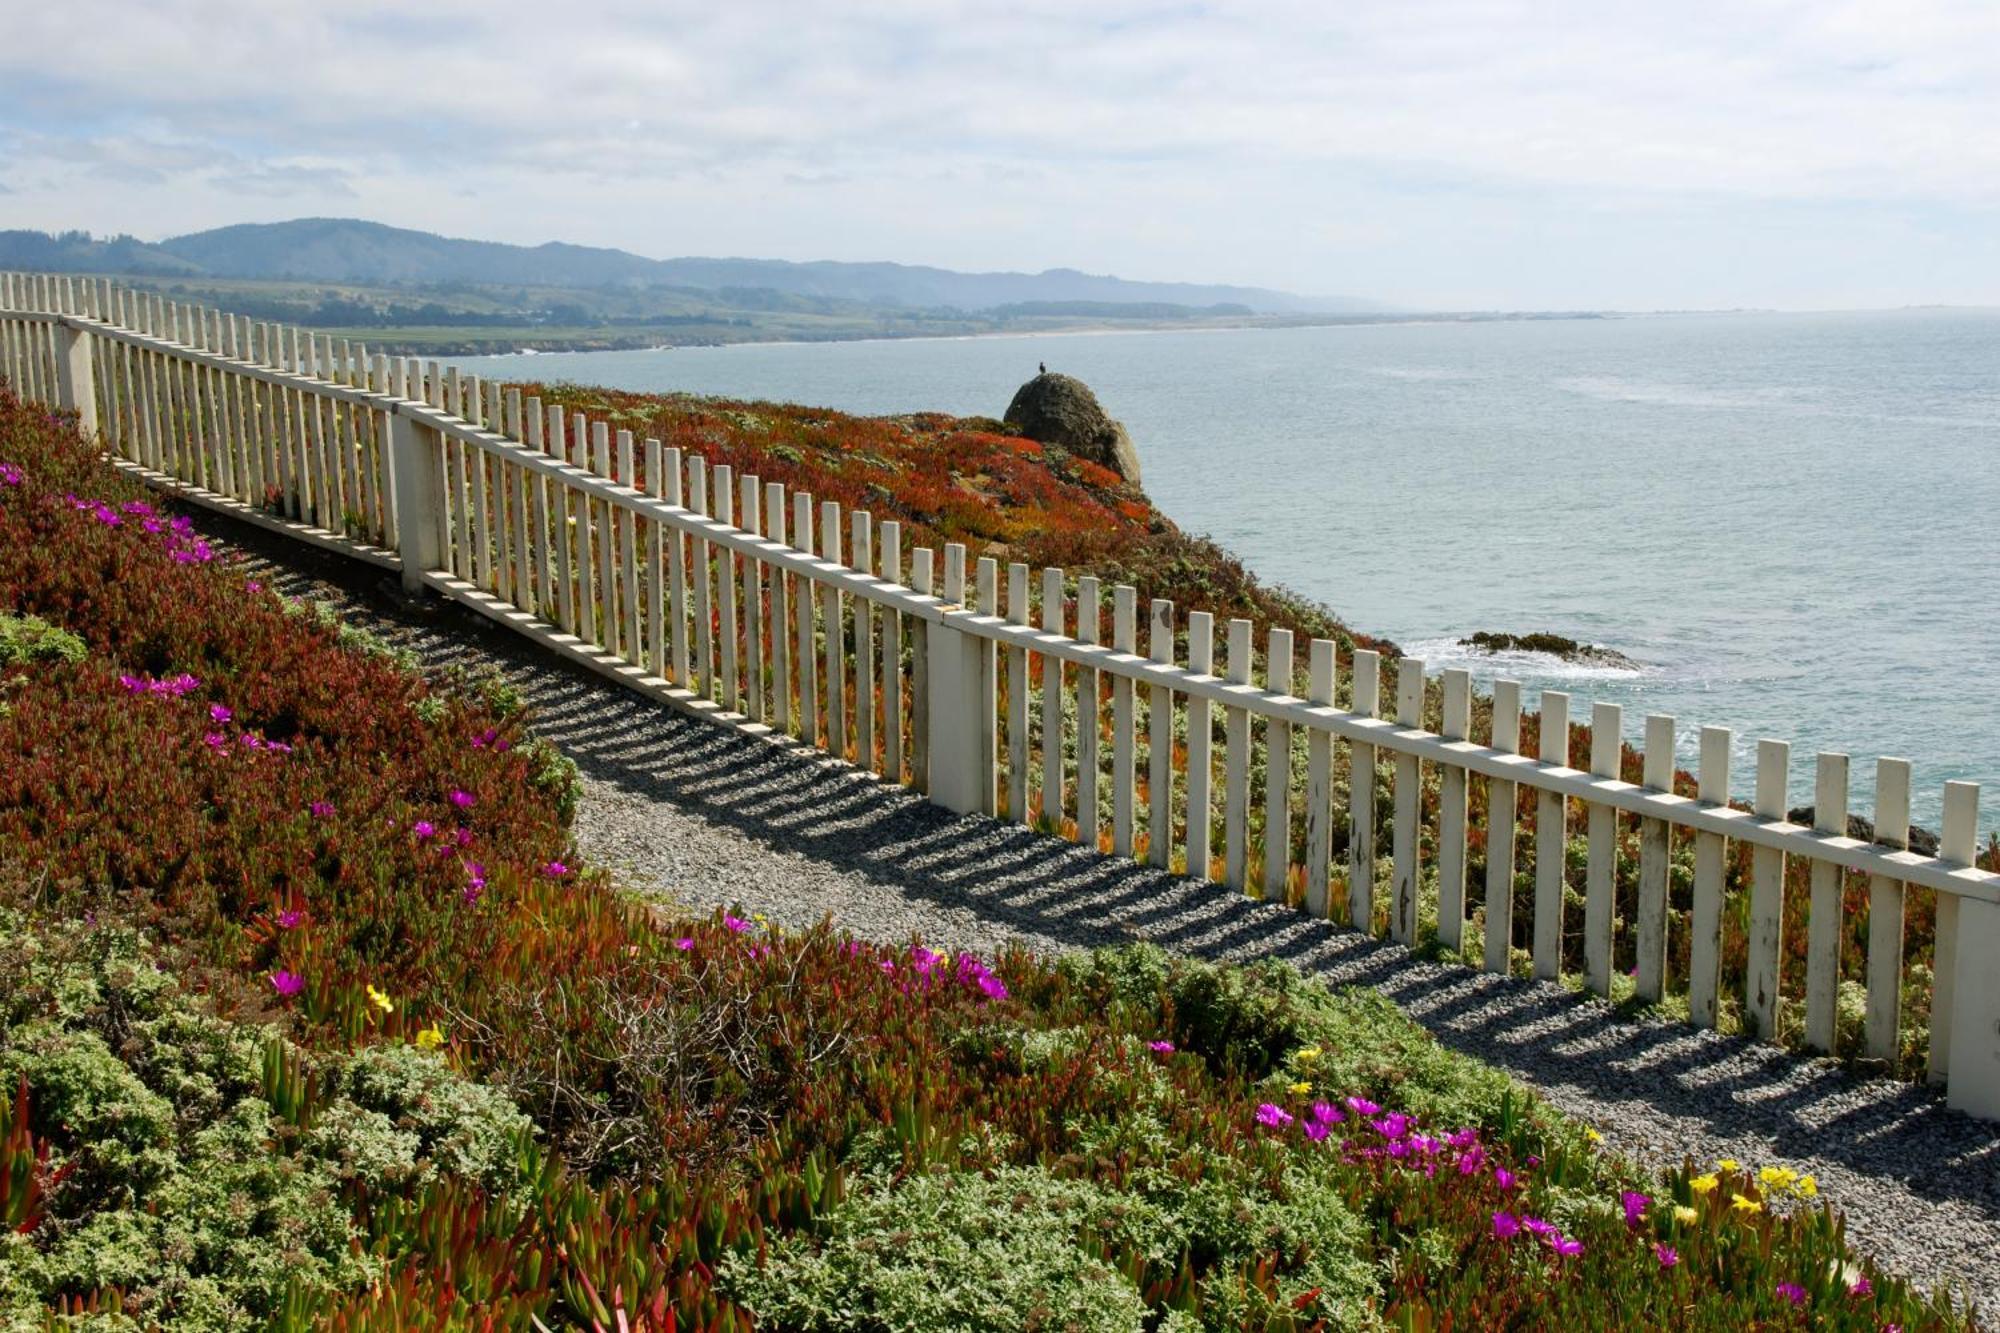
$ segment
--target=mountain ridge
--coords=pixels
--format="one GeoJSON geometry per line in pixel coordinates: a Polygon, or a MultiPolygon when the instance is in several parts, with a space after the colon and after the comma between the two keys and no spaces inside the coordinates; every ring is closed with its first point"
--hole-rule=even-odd
{"type": "Polygon", "coordinates": [[[889,261],[779,260],[736,256],[653,259],[621,250],[553,241],[531,246],[450,237],[361,219],[309,218],[273,223],[241,223],[147,243],[128,236],[96,238],[85,232],[0,231],[0,266],[214,278],[403,284],[470,283],[570,287],[764,288],[788,294],[853,301],[894,308],[982,310],[1027,302],[1169,303],[1189,306],[1242,305],[1260,313],[1376,313],[1389,307],[1354,297],[1308,297],[1270,289],[1235,285],[1131,280],[1061,267],[1034,273],[1003,271],[969,272],[889,261]]]}

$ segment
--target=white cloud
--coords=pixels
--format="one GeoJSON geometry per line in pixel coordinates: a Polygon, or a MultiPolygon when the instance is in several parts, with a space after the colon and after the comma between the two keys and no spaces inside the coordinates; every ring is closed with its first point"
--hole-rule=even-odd
{"type": "Polygon", "coordinates": [[[1328,5],[1297,0],[1237,5],[900,3],[719,5],[435,0],[415,12],[387,3],[73,0],[12,15],[0,66],[0,120],[18,225],[80,225],[157,234],[233,221],[341,211],[498,240],[609,243],[649,253],[731,252],[1033,268],[1061,264],[1147,276],[1237,280],[1454,305],[1836,303],[1891,299],[2000,300],[1993,227],[2000,191],[2000,7],[1985,3],[1697,3],[1655,7],[1483,0],[1328,5]],[[1943,247],[1958,263],[1903,253],[1912,246],[1943,247]]]}

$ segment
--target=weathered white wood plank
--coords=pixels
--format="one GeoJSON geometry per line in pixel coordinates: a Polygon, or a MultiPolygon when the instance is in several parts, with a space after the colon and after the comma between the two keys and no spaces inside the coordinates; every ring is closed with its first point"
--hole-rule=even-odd
{"type": "MultiPolygon", "coordinates": [[[[1174,770],[1174,710],[1172,690],[1162,682],[1150,686],[1147,713],[1149,806],[1148,817],[1148,863],[1160,868],[1171,867],[1174,842],[1173,806],[1174,770]]],[[[1175,628],[1174,603],[1165,599],[1152,599],[1150,607],[1148,648],[1151,661],[1171,664],[1175,658],[1175,628]]]]}
{"type": "MultiPolygon", "coordinates": [[[[552,516],[556,588],[555,602],[559,612],[559,622],[567,633],[575,635],[578,623],[574,576],[575,498],[572,488],[559,481],[552,481],[554,508],[552,516]]],[[[551,456],[567,460],[568,456],[566,415],[559,405],[551,404],[547,409],[546,449],[551,456]]]]}
{"type": "MultiPolygon", "coordinates": [[[[711,700],[715,697],[715,637],[712,601],[712,569],[710,544],[706,539],[690,535],[687,569],[692,588],[693,642],[695,660],[693,668],[696,694],[702,699],[711,700]]],[[[704,456],[691,454],[686,459],[689,508],[698,514],[710,515],[708,463],[704,456]]]]}
{"type": "MultiPolygon", "coordinates": [[[[611,506],[601,501],[592,504],[595,520],[594,538],[598,551],[597,570],[598,586],[593,611],[598,627],[598,643],[615,658],[625,656],[622,644],[622,622],[619,612],[619,601],[616,514],[611,506]]],[[[592,472],[601,477],[612,478],[611,434],[608,422],[592,422],[592,472]]]]}
{"type": "MultiPolygon", "coordinates": [[[[1484,970],[1505,975],[1511,972],[1514,879],[1516,862],[1516,825],[1517,783],[1489,777],[1487,820],[1485,905],[1483,960],[1484,970]]],[[[1497,679],[1492,687],[1492,748],[1509,753],[1518,752],[1521,714],[1521,696],[1519,682],[1497,679]]]]}
{"type": "MultiPolygon", "coordinates": [[[[1468,783],[1466,769],[1455,764],[1439,765],[1439,828],[1437,850],[1439,882],[1439,941],[1454,956],[1461,954],[1466,908],[1468,783]]],[[[1469,671],[1460,667],[1443,672],[1441,734],[1449,741],[1469,738],[1471,690],[1469,671]]]]}
{"type": "MultiPolygon", "coordinates": [[[[740,575],[742,582],[742,610],[745,658],[744,665],[746,713],[754,721],[764,721],[766,716],[766,650],[763,569],[763,561],[745,556],[740,559],[740,575]]],[[[762,493],[761,478],[753,473],[740,477],[739,525],[746,532],[761,536],[760,508],[762,493]]]]}
{"type": "MultiPolygon", "coordinates": [[[[1745,1019],[1751,1034],[1768,1041],[1776,1036],[1780,986],[1779,968],[1783,928],[1785,854],[1781,850],[1759,846],[1753,850],[1750,919],[1746,944],[1745,1019]]],[[[1789,744],[1764,738],[1758,744],[1754,813],[1779,820],[1785,817],[1789,755],[1789,744]]]]}
{"type": "MultiPolygon", "coordinates": [[[[1949,1084],[1948,1104],[1959,1105],[1965,1089],[1982,1086],[1992,1079],[1994,1070],[1962,1062],[1959,1056],[1976,1054],[1981,1046],[1990,1044],[1993,1033],[1974,1031],[1960,1035],[1961,1016],[1969,1028],[1983,1015],[1977,1009],[1961,1014],[1961,1006],[1977,999],[1994,973],[1994,954],[1962,956],[1964,917],[1969,908],[1979,908],[1983,917],[1995,910],[1991,903],[1965,904],[1955,895],[1940,892],[1936,901],[1929,1082],[1949,1084]]],[[[1978,784],[1948,780],[1944,790],[1939,858],[1950,863],[1971,864],[1977,849],[1978,784]]]]}
{"type": "MultiPolygon", "coordinates": [[[[1289,875],[1292,840],[1292,728],[1288,722],[1273,717],[1265,722],[1266,752],[1263,777],[1264,823],[1262,891],[1267,902],[1289,902],[1289,875]]],[[[1265,688],[1275,694],[1292,695],[1294,682],[1294,644],[1291,630],[1273,627],[1267,634],[1265,688]]]]}
{"type": "MultiPolygon", "coordinates": [[[[856,761],[865,770],[880,771],[876,750],[876,671],[873,603],[865,598],[856,598],[853,603],[852,618],[855,653],[855,739],[856,761]]],[[[855,511],[850,520],[851,559],[850,567],[861,573],[872,573],[872,515],[867,511],[855,511]]]]}
{"type": "MultiPolygon", "coordinates": [[[[1319,728],[1309,728],[1307,738],[1308,756],[1306,806],[1305,909],[1313,918],[1325,918],[1331,911],[1330,894],[1333,817],[1332,804],[1333,737],[1319,728]]],[[[1307,701],[1315,705],[1332,707],[1335,701],[1336,644],[1331,639],[1315,638],[1309,643],[1307,701]]]]}
{"type": "MultiPolygon", "coordinates": [[[[647,659],[643,639],[644,610],[638,575],[638,536],[633,512],[620,506],[616,519],[616,535],[619,546],[619,600],[624,618],[621,639],[622,657],[636,664],[644,664],[647,659]]],[[[635,437],[631,431],[621,429],[617,435],[617,457],[618,479],[625,486],[637,489],[635,437]]],[[[504,563],[505,551],[503,543],[501,558],[504,563]]]]}
{"type": "MultiPolygon", "coordinates": [[[[1421,762],[1415,755],[1398,753],[1395,758],[1390,923],[1392,938],[1413,948],[1418,939],[1421,874],[1421,762]]],[[[1407,729],[1421,729],[1426,664],[1420,659],[1406,656],[1397,663],[1397,721],[1407,729]]]]}
{"type": "MultiPolygon", "coordinates": [[[[821,716],[817,684],[818,669],[814,625],[816,596],[814,583],[808,578],[798,578],[794,585],[796,647],[794,665],[798,686],[799,735],[807,745],[821,746],[821,716]]],[[[810,554],[816,549],[813,540],[813,498],[810,492],[795,491],[793,495],[793,548],[810,554]]]]}
{"type": "MultiPolygon", "coordinates": [[[[1212,763],[1212,707],[1206,696],[1187,696],[1187,753],[1186,874],[1203,881],[1211,877],[1212,763]]],[[[1188,618],[1188,670],[1196,676],[1208,677],[1212,675],[1214,635],[1212,613],[1192,610],[1188,618]]]]}
{"type": "MultiPolygon", "coordinates": [[[[773,679],[773,724],[780,732],[792,731],[795,714],[792,693],[792,661],[791,576],[774,567],[770,578],[770,637],[773,679]]],[[[782,483],[770,482],[765,485],[766,537],[783,545],[787,539],[785,488],[782,483]]]]}
{"type": "MultiPolygon", "coordinates": [[[[903,671],[904,649],[904,621],[902,612],[892,607],[885,609],[882,618],[882,703],[884,746],[884,772],[893,782],[906,783],[903,671]]],[[[883,523],[880,536],[881,576],[892,582],[900,582],[903,578],[900,520],[890,519],[883,523]]]]}
{"type": "MultiPolygon", "coordinates": [[[[1567,802],[1560,793],[1540,789],[1536,796],[1536,874],[1532,945],[1533,973],[1536,978],[1552,980],[1560,977],[1567,834],[1567,802]]],[[[1544,762],[1568,766],[1570,696],[1560,691],[1543,690],[1540,696],[1541,717],[1538,754],[1544,762]]]]}
{"type": "MultiPolygon", "coordinates": [[[[1026,824],[1031,821],[1030,798],[1031,737],[1029,659],[1025,647],[1009,647],[1007,658],[1008,690],[1008,723],[1007,816],[1015,822],[1026,824]]],[[[1030,571],[1026,563],[1012,562],[1007,570],[1007,613],[1011,622],[1022,625],[1031,624],[1030,571]]]]}
{"type": "MultiPolygon", "coordinates": [[[[1722,835],[1705,831],[1697,834],[1691,919],[1689,994],[1690,1020],[1698,1027],[1713,1028],[1717,1023],[1719,1000],[1719,964],[1722,948],[1722,916],[1726,867],[1726,840],[1722,835]]],[[[1729,798],[1729,771],[1733,735],[1727,728],[1703,727],[1700,735],[1699,798],[1705,803],[1727,805],[1729,798]]]]}
{"type": "MultiPolygon", "coordinates": [[[[927,623],[919,622],[911,638],[911,678],[910,695],[911,727],[909,746],[910,785],[918,792],[929,792],[929,747],[928,640],[927,623]]],[[[909,586],[916,595],[925,596],[932,595],[935,575],[935,556],[930,548],[913,549],[909,586]]]]}
{"type": "MultiPolygon", "coordinates": [[[[718,642],[720,653],[720,701],[725,711],[740,712],[739,669],[739,627],[737,611],[737,573],[732,548],[718,545],[713,548],[716,571],[718,642]]],[[[712,515],[724,525],[735,526],[734,503],[736,480],[733,468],[727,464],[718,464],[713,470],[712,515]]]]}
{"type": "MultiPolygon", "coordinates": [[[[820,585],[824,652],[826,750],[836,757],[846,758],[849,741],[847,726],[844,598],[838,586],[829,582],[820,585]]],[[[823,559],[836,565],[842,562],[840,508],[836,501],[827,500],[820,503],[819,512],[823,559]]]]}
{"type": "MultiPolygon", "coordinates": [[[[1616,905],[1617,810],[1601,803],[1587,803],[1587,856],[1584,943],[1587,983],[1594,994],[1610,997],[1616,905]]],[[[1615,779],[1619,776],[1623,749],[1621,706],[1597,702],[1592,709],[1591,773],[1597,777],[1615,779]]]]}
{"type": "MultiPolygon", "coordinates": [[[[1247,889],[1250,723],[1247,709],[1225,705],[1223,710],[1225,747],[1224,883],[1239,892],[1247,889]]],[[[1232,618],[1228,625],[1225,667],[1227,681],[1235,685],[1250,685],[1252,673],[1252,624],[1248,619],[1232,618]]]]}
{"type": "MultiPolygon", "coordinates": [[[[1079,667],[1074,670],[1078,730],[1076,796],[1077,841],[1094,851],[1100,847],[1099,783],[1100,763],[1100,673],[1093,668],[1079,667]]],[[[1081,643],[1099,644],[1101,637],[1100,581],[1089,575],[1078,578],[1076,639],[1081,643]]]]}
{"type": "MultiPolygon", "coordinates": [[[[1840,936],[1843,911],[1842,870],[1837,864],[1816,860],[1811,863],[1807,956],[1807,985],[1805,1009],[1805,1041],[1808,1049],[1832,1055],[1836,1039],[1840,936]]],[[[1821,752],[1816,760],[1814,828],[1824,833],[1846,834],[1849,788],[1849,757],[1843,753],[1821,752]]]]}
{"type": "MultiPolygon", "coordinates": [[[[1044,653],[1041,657],[1042,686],[1041,699],[1041,765],[1040,816],[1054,830],[1059,830],[1064,815],[1063,668],[1061,658],[1044,653]]],[[[1046,633],[1063,634],[1065,630],[1064,572],[1058,567],[1044,568],[1042,579],[1041,627],[1046,633]]]]}
{"type": "MultiPolygon", "coordinates": [[[[1663,819],[1642,819],[1640,829],[1640,875],[1636,934],[1638,950],[1636,996],[1644,1003],[1658,1003],[1664,998],[1667,978],[1668,891],[1671,860],[1671,825],[1663,819]]],[[[1674,768],[1674,721],[1669,715],[1648,715],[1645,732],[1644,785],[1655,790],[1671,791],[1674,768]]]]}
{"type": "MultiPolygon", "coordinates": [[[[687,542],[678,528],[666,533],[668,614],[668,636],[671,664],[670,679],[683,688],[690,688],[692,647],[691,630],[688,617],[689,605],[687,542]]],[[[664,450],[663,468],[666,503],[678,506],[684,505],[685,463],[682,451],[675,446],[664,450]]]]}
{"type": "MultiPolygon", "coordinates": [[[[646,548],[647,620],[646,635],[649,669],[656,677],[667,679],[672,655],[667,636],[667,527],[655,517],[646,521],[646,548]]],[[[661,440],[648,438],[643,445],[646,491],[656,499],[665,500],[666,451],[661,440]]]]}
{"type": "MultiPolygon", "coordinates": [[[[1905,940],[1905,896],[1903,882],[1887,875],[1871,875],[1867,957],[1867,1006],[1863,1051],[1868,1059],[1884,1062],[1893,1073],[1900,1061],[1901,997],[1905,940]]],[[[1875,826],[1877,843],[1900,849],[1907,849],[1910,818],[1911,764],[1905,759],[1884,757],[1877,763],[1875,826]]]]}
{"type": "MultiPolygon", "coordinates": [[[[1376,869],[1376,746],[1355,741],[1350,745],[1348,897],[1349,924],[1367,934],[1374,930],[1374,884],[1376,869]]],[[[1353,652],[1350,711],[1367,718],[1380,715],[1380,656],[1375,650],[1357,649],[1353,652]]]]}
{"type": "MultiPolygon", "coordinates": [[[[978,722],[981,812],[990,816],[998,813],[999,756],[998,751],[998,671],[997,646],[992,639],[982,638],[976,647],[980,667],[979,714],[978,722]]],[[[976,566],[976,609],[982,616],[997,617],[999,613],[998,564],[993,557],[981,557],[976,566]]]]}
{"type": "MultiPolygon", "coordinates": [[[[1130,677],[1120,673],[1112,678],[1112,853],[1120,857],[1131,857],[1134,844],[1135,826],[1136,745],[1134,685],[1130,677]]],[[[1136,589],[1129,585],[1116,585],[1113,591],[1113,647],[1117,652],[1137,653],[1136,589]]]]}

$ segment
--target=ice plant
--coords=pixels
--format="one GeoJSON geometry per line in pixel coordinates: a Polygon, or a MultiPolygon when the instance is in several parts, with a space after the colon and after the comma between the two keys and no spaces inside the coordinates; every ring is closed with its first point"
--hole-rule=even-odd
{"type": "Polygon", "coordinates": [[[279,912],[275,918],[276,924],[282,929],[290,930],[300,925],[304,918],[304,913],[296,909],[284,909],[279,912]]]}
{"type": "Polygon", "coordinates": [[[415,1045],[423,1049],[428,1049],[440,1046],[444,1039],[443,1033],[437,1026],[433,1025],[421,1029],[415,1036],[415,1045]]]}
{"type": "Polygon", "coordinates": [[[211,719],[220,724],[225,724],[231,721],[233,717],[233,710],[227,706],[219,703],[210,704],[208,712],[211,719]]]}
{"type": "Polygon", "coordinates": [[[692,937],[682,937],[675,940],[674,943],[676,948],[683,951],[691,950],[694,946],[695,942],[692,937]]]}
{"type": "Polygon", "coordinates": [[[551,878],[561,878],[568,875],[570,868],[560,860],[550,860],[541,867],[543,874],[551,878]]]}
{"type": "Polygon", "coordinates": [[[1555,1254],[1559,1257],[1567,1258],[1579,1256],[1584,1250],[1583,1242],[1574,1238],[1562,1236],[1552,1231],[1548,1235],[1548,1239],[1555,1254]]]}
{"type": "Polygon", "coordinates": [[[1736,1193],[1733,1197],[1731,1207],[1738,1212],[1748,1215],[1763,1211],[1763,1205],[1761,1201],[1752,1199],[1740,1193],[1736,1193]]]}
{"type": "Polygon", "coordinates": [[[1664,1269],[1677,1266],[1679,1262],[1679,1255],[1673,1247],[1662,1243],[1655,1243],[1653,1248],[1656,1259],[1660,1267],[1664,1269]]]}
{"type": "Polygon", "coordinates": [[[725,914],[723,922],[725,928],[735,933],[743,933],[751,929],[751,923],[732,914],[725,914]]]}
{"type": "Polygon", "coordinates": [[[395,1007],[391,997],[371,984],[365,987],[369,1003],[385,1014],[393,1012],[395,1007]]]}
{"type": "Polygon", "coordinates": [[[1172,1041],[1163,1039],[1148,1042],[1148,1048],[1156,1054],[1169,1054],[1174,1052],[1176,1048],[1172,1041]]]}
{"type": "Polygon", "coordinates": [[[1517,1177],[1514,1172],[1506,1168],[1496,1166],[1493,1173],[1495,1182],[1498,1188],[1504,1191],[1512,1190],[1517,1182],[1517,1177]]]}
{"type": "Polygon", "coordinates": [[[12,486],[20,486],[24,480],[24,474],[19,467],[10,463],[0,463],[0,483],[12,486]]]}
{"type": "Polygon", "coordinates": [[[449,795],[449,801],[455,807],[461,809],[471,809],[476,803],[476,798],[469,792],[462,789],[454,789],[449,795]]]}
{"type": "Polygon", "coordinates": [[[1689,1188],[1699,1195],[1705,1195],[1717,1189],[1719,1182],[1718,1177],[1711,1172],[1694,1178],[1689,1181],[1689,1188]]]}
{"type": "Polygon", "coordinates": [[[299,994],[303,987],[303,980],[299,975],[288,970],[279,970],[269,975],[269,981],[275,991],[281,996],[290,997],[299,994]]]}
{"type": "Polygon", "coordinates": [[[1283,1129],[1292,1124],[1295,1117],[1273,1103],[1261,1103],[1254,1115],[1257,1122],[1271,1129],[1283,1129]]]}
{"type": "Polygon", "coordinates": [[[1494,1236],[1498,1239],[1505,1240],[1511,1239],[1518,1235],[1522,1229],[1522,1223],[1514,1214],[1504,1211],[1497,1211],[1492,1214],[1492,1227],[1494,1236]]]}
{"type": "Polygon", "coordinates": [[[335,812],[335,807],[331,802],[323,800],[314,800],[308,805],[309,813],[317,818],[324,818],[332,816],[335,812]]]}
{"type": "Polygon", "coordinates": [[[1625,1191],[1619,1196],[1627,1228],[1636,1229],[1639,1225],[1650,1202],[1650,1197],[1642,1193],[1625,1191]]]}
{"type": "Polygon", "coordinates": [[[1796,1307],[1803,1306],[1807,1298],[1807,1294],[1803,1288],[1796,1283],[1788,1282],[1782,1282],[1776,1285],[1776,1294],[1796,1307]]]}
{"type": "Polygon", "coordinates": [[[413,833],[418,840],[426,840],[434,836],[436,829],[432,822],[425,820],[419,820],[413,826],[413,833]]]}
{"type": "Polygon", "coordinates": [[[1357,1114],[1363,1116],[1372,1116],[1380,1114],[1382,1108],[1377,1104],[1365,1098],[1357,1096],[1350,1096],[1344,1100],[1348,1108],[1357,1114]]]}

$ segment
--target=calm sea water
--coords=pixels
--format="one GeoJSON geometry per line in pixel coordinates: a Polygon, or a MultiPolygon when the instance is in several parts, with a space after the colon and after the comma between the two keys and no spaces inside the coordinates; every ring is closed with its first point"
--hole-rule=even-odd
{"type": "Polygon", "coordinates": [[[1675,715],[1684,765],[1692,767],[1700,724],[1737,730],[1736,794],[1750,792],[1755,737],[1791,740],[1793,800],[1810,801],[1815,750],[1843,750],[1853,757],[1855,811],[1871,811],[1875,756],[1900,755],[1915,762],[1919,819],[1935,825],[1945,778],[1980,780],[1992,809],[2000,777],[2000,311],[1745,315],[788,345],[461,359],[475,373],[803,402],[870,414],[930,409],[998,416],[1039,361],[1088,381],[1138,442],[1148,494],[1184,527],[1213,535],[1266,577],[1331,604],[1353,625],[1391,637],[1426,662],[1503,675],[1573,693],[1572,717],[1587,719],[1590,699],[1622,702],[1635,742],[1647,712],[1675,715]],[[1644,665],[1638,673],[1571,667],[1540,656],[1468,657],[1454,640],[1475,630],[1553,631],[1620,650],[1644,665]]]}

